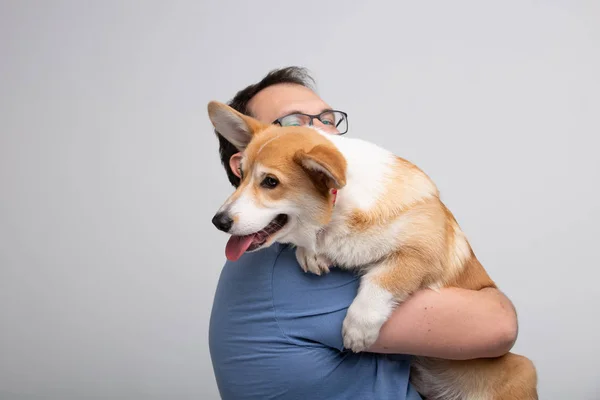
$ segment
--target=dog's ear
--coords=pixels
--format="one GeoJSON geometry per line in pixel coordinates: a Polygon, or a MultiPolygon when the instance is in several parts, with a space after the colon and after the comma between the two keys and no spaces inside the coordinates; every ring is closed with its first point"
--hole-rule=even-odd
{"type": "Polygon", "coordinates": [[[243,151],[251,140],[255,134],[263,130],[268,126],[249,116],[243,114],[237,111],[225,104],[211,100],[208,105],[208,114],[211,121],[217,132],[221,134],[239,150],[243,151]]]}
{"type": "Polygon", "coordinates": [[[340,152],[334,146],[318,145],[308,152],[301,150],[296,151],[294,155],[294,161],[300,165],[312,179],[316,186],[320,189],[328,191],[331,189],[342,189],[346,184],[346,170],[347,164],[346,160],[340,152]]]}

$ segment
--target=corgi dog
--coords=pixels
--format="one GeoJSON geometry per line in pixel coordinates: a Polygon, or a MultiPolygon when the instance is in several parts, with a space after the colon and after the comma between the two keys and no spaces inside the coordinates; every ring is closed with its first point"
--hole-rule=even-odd
{"type": "MultiPolygon", "coordinates": [[[[226,247],[226,258],[235,260],[245,253],[267,247],[275,242],[293,244],[296,249],[296,257],[303,270],[320,275],[329,271],[330,264],[360,273],[360,287],[343,322],[342,335],[345,348],[358,352],[367,350],[377,339],[380,329],[397,305],[421,288],[460,287],[474,290],[496,286],[475,255],[464,233],[450,211],[442,202],[435,183],[417,166],[368,141],[325,133],[314,127],[265,124],[214,100],[208,104],[208,114],[214,128],[242,152],[240,185],[218,210],[212,221],[217,228],[231,235],[226,247]]],[[[508,353],[502,357],[456,361],[418,356],[412,363],[410,380],[420,394],[429,400],[537,400],[537,373],[532,361],[520,355],[508,353]]]]}

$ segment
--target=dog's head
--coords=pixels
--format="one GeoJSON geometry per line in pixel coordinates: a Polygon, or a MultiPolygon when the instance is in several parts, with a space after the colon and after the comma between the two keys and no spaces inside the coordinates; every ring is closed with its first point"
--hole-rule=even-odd
{"type": "Polygon", "coordinates": [[[240,164],[241,182],[235,191],[218,210],[212,221],[217,228],[232,235],[227,245],[226,254],[228,259],[235,260],[245,253],[269,246],[276,241],[302,245],[321,228],[329,222],[334,206],[335,192],[346,184],[346,160],[325,134],[309,127],[266,125],[221,103],[211,101],[208,106],[209,117],[216,130],[244,153],[240,164]]]}

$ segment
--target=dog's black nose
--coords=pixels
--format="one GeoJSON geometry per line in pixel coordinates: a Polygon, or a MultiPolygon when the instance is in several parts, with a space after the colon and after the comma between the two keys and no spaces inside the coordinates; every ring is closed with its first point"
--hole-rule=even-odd
{"type": "Polygon", "coordinates": [[[233,221],[229,216],[228,214],[224,212],[219,212],[221,213],[218,213],[213,217],[212,222],[218,229],[225,232],[229,232],[233,223],[233,221]]]}

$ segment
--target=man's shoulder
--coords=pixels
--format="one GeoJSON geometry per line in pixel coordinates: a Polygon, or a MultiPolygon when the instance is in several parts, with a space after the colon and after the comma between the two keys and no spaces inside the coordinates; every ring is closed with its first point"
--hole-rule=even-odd
{"type": "Polygon", "coordinates": [[[309,272],[304,272],[296,259],[294,247],[281,245],[277,258],[273,266],[273,293],[274,299],[283,305],[309,301],[316,300],[322,303],[328,301],[323,299],[330,299],[332,303],[348,305],[356,295],[360,278],[352,273],[332,266],[330,272],[319,276],[309,272]]]}
{"type": "Polygon", "coordinates": [[[247,313],[250,308],[255,315],[259,310],[263,317],[272,316],[279,329],[289,341],[298,344],[303,344],[307,341],[322,343],[341,350],[341,331],[343,319],[358,290],[359,277],[347,271],[333,267],[329,273],[321,276],[304,272],[296,259],[294,247],[277,243],[269,247],[255,252],[245,254],[235,262],[227,261],[223,269],[215,298],[214,314],[221,316],[226,313],[228,323],[232,323],[231,314],[239,310],[241,314],[247,313]]]}
{"type": "Polygon", "coordinates": [[[275,243],[269,247],[258,251],[244,254],[237,262],[226,261],[225,268],[232,269],[241,274],[265,274],[272,275],[272,284],[294,291],[294,287],[303,292],[308,288],[321,291],[325,288],[332,287],[347,286],[352,289],[356,289],[359,277],[352,273],[332,266],[331,271],[320,276],[302,270],[296,258],[294,245],[275,243]]]}
{"type": "Polygon", "coordinates": [[[229,284],[230,282],[239,280],[250,284],[265,278],[270,280],[270,276],[274,267],[279,261],[280,255],[285,251],[285,247],[277,244],[271,246],[254,252],[245,253],[237,261],[226,260],[220,275],[220,283],[229,284]]]}
{"type": "Polygon", "coordinates": [[[283,333],[294,343],[304,345],[308,343],[316,343],[341,350],[343,349],[341,337],[342,323],[348,308],[357,294],[359,282],[359,277],[347,271],[333,267],[329,273],[320,276],[304,272],[295,258],[295,250],[290,247],[284,247],[279,255],[272,272],[272,297],[275,316],[283,333]]]}

